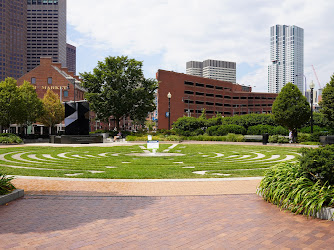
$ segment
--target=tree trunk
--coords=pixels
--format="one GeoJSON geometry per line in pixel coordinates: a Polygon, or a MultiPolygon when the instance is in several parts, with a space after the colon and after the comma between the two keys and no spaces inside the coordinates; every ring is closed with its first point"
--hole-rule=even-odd
{"type": "Polygon", "coordinates": [[[120,131],[119,125],[119,121],[120,117],[115,117],[115,119],[117,131],[120,131]]]}
{"type": "Polygon", "coordinates": [[[293,129],[292,132],[292,142],[295,143],[297,142],[297,129],[293,129]]]}

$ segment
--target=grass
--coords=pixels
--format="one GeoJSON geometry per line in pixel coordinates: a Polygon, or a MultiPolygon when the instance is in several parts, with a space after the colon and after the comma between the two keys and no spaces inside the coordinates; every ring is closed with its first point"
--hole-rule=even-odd
{"type": "MultiPolygon", "coordinates": [[[[185,156],[168,156],[152,157],[134,156],[128,154],[135,153],[143,153],[144,149],[137,145],[129,146],[101,147],[30,147],[0,148],[0,171],[10,175],[39,176],[83,178],[138,179],[191,178],[217,178],[232,177],[255,176],[263,176],[266,169],[280,162],[291,162],[296,161],[298,155],[295,149],[281,147],[259,146],[221,145],[194,145],[178,144],[177,146],[169,150],[169,153],[180,153],[185,156]],[[195,174],[194,171],[208,171],[203,175],[195,174]],[[81,174],[76,176],[72,174],[81,174]]],[[[158,152],[162,152],[173,144],[160,144],[158,152]]]]}

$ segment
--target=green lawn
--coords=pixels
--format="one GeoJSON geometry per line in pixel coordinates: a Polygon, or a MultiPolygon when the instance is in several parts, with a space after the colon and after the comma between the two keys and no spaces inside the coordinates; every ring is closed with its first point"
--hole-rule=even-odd
{"type": "Polygon", "coordinates": [[[4,172],[9,175],[39,176],[83,178],[137,179],[136,178],[144,179],[148,178],[152,179],[175,178],[217,178],[232,177],[255,176],[263,176],[265,169],[281,162],[289,162],[298,160],[297,149],[286,148],[282,147],[258,146],[223,145],[195,145],[179,144],[174,147],[169,149],[173,144],[161,144],[158,152],[163,153],[163,150],[170,150],[164,153],[170,153],[185,154],[182,156],[163,156],[153,157],[128,155],[136,153],[140,155],[144,153],[143,146],[136,145],[130,146],[100,147],[32,147],[0,148],[0,172],[4,172]],[[204,175],[193,173],[195,172],[201,173],[204,175]]]}

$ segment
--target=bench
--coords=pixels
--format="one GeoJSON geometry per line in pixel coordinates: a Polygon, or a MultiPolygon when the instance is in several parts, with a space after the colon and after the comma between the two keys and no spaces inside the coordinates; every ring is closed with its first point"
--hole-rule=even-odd
{"type": "Polygon", "coordinates": [[[261,135],[244,135],[245,142],[246,141],[261,141],[263,140],[263,136],[261,135]]]}

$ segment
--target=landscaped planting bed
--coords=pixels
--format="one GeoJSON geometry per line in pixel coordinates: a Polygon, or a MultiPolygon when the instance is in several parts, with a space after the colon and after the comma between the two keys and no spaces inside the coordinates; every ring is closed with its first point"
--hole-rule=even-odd
{"type": "Polygon", "coordinates": [[[177,144],[161,144],[156,155],[149,154],[146,148],[146,144],[129,146],[99,147],[28,147],[0,148],[0,169],[10,175],[67,177],[84,178],[105,178],[124,179],[147,178],[151,179],[174,178],[214,178],[256,176],[263,176],[265,170],[278,163],[285,162],[296,162],[299,155],[296,149],[280,147],[260,146],[220,145],[193,145],[177,144]]]}

